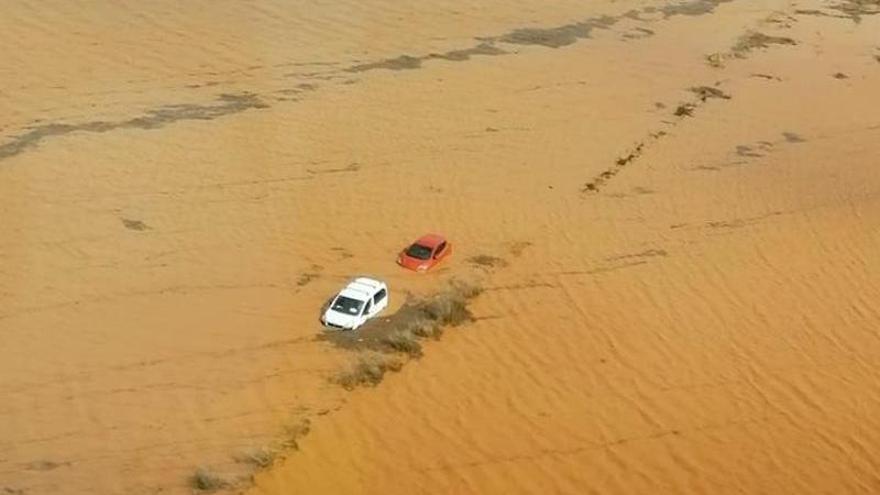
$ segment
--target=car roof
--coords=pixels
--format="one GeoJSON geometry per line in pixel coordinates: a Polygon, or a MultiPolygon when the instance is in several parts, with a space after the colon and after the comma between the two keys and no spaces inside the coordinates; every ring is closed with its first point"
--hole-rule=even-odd
{"type": "Polygon", "coordinates": [[[365,277],[358,277],[348,284],[350,286],[357,285],[366,286],[371,288],[377,290],[385,286],[385,283],[378,280],[365,277]]]}
{"type": "Polygon", "coordinates": [[[442,235],[436,234],[426,234],[415,241],[416,244],[419,244],[432,249],[438,245],[447,240],[442,235]]]}
{"type": "Polygon", "coordinates": [[[365,277],[359,277],[350,282],[339,294],[345,297],[360,300],[365,300],[370,298],[381,289],[386,286],[383,282],[365,277]]]}

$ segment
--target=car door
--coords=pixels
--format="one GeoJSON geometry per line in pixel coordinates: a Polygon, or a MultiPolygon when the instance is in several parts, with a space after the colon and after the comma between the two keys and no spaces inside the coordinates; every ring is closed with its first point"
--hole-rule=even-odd
{"type": "Polygon", "coordinates": [[[373,302],[372,304],[372,299],[368,299],[363,310],[361,318],[360,318],[362,322],[368,319],[373,316],[374,312],[375,312],[373,302]]]}

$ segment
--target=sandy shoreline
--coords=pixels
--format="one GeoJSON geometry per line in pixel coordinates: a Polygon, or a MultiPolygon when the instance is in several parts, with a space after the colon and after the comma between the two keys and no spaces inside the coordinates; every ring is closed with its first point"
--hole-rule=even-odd
{"type": "Polygon", "coordinates": [[[831,1],[771,2],[757,6],[739,1],[546,3],[441,1],[410,7],[380,0],[329,5],[292,4],[278,0],[255,5],[179,6],[172,2],[82,7],[19,3],[0,22],[5,75],[0,94],[0,367],[0,491],[11,493],[190,493],[197,467],[248,493],[870,493],[879,491],[880,369],[877,364],[880,284],[880,103],[880,8],[875,2],[831,1]],[[389,357],[404,347],[337,345],[320,337],[316,311],[350,276],[363,273],[386,279],[392,291],[391,315],[409,298],[429,297],[451,280],[467,280],[480,286],[456,327],[419,341],[418,357],[373,386],[340,387],[338,375],[367,351],[389,357]],[[453,259],[427,278],[403,272],[393,262],[403,242],[434,229],[456,242],[453,259]]]}

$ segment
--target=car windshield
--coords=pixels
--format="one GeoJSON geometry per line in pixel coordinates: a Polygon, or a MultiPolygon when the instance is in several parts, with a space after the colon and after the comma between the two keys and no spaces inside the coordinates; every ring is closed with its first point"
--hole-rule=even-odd
{"type": "Polygon", "coordinates": [[[418,244],[413,244],[407,249],[406,253],[408,256],[422,260],[429,260],[431,253],[431,249],[425,246],[418,244]]]}
{"type": "Polygon", "coordinates": [[[356,315],[360,314],[361,309],[365,302],[342,296],[338,296],[332,304],[332,310],[346,314],[356,315]]]}

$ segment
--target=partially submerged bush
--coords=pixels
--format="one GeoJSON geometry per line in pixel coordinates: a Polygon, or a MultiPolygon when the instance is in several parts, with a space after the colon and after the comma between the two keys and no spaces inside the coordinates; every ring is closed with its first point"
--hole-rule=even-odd
{"type": "Polygon", "coordinates": [[[459,325],[473,318],[467,307],[467,301],[482,292],[479,287],[462,282],[453,282],[448,289],[422,302],[419,306],[426,316],[435,322],[435,327],[446,325],[459,325]]]}
{"type": "Polygon", "coordinates": [[[705,101],[711,98],[727,99],[731,99],[731,96],[725,93],[721,90],[715,87],[707,86],[698,86],[690,88],[690,91],[697,95],[701,101],[705,101]]]}
{"type": "Polygon", "coordinates": [[[461,297],[465,299],[470,299],[479,295],[483,292],[483,288],[472,283],[459,280],[454,280],[450,282],[450,290],[456,293],[461,297]]]}
{"type": "Polygon", "coordinates": [[[426,316],[440,325],[450,324],[454,326],[470,319],[470,313],[467,308],[465,299],[453,294],[442,294],[434,298],[425,302],[421,308],[424,312],[426,316]]]}
{"type": "Polygon", "coordinates": [[[678,106],[675,111],[673,115],[680,117],[688,116],[692,116],[695,108],[694,104],[686,103],[678,106]]]}
{"type": "Polygon", "coordinates": [[[413,357],[420,357],[422,354],[422,347],[418,340],[418,337],[408,330],[400,330],[384,337],[382,342],[384,343],[393,350],[407,354],[413,357]]]}
{"type": "Polygon", "coordinates": [[[371,351],[367,351],[360,355],[357,362],[350,368],[340,373],[336,378],[336,382],[348,389],[352,389],[358,386],[374,386],[381,382],[382,379],[387,371],[399,371],[404,363],[396,356],[371,351]]]}
{"type": "Polygon", "coordinates": [[[781,37],[766,35],[759,32],[749,32],[739,38],[736,44],[731,48],[731,52],[735,57],[744,58],[750,52],[756,49],[760,49],[767,48],[771,45],[797,45],[796,40],[786,37],[781,37]]]}
{"type": "Polygon", "coordinates": [[[234,457],[237,462],[249,464],[259,468],[265,468],[271,466],[278,454],[277,450],[270,447],[265,446],[246,450],[234,457]]]}
{"type": "Polygon", "coordinates": [[[412,321],[408,324],[407,331],[413,335],[422,338],[438,338],[443,332],[442,327],[435,322],[427,319],[420,319],[412,321]]]}
{"type": "Polygon", "coordinates": [[[200,465],[196,470],[192,477],[190,479],[190,483],[194,489],[204,491],[213,491],[230,486],[230,482],[222,476],[211,469],[200,465]]]}
{"type": "Polygon", "coordinates": [[[709,65],[715,68],[723,68],[724,64],[725,55],[721,53],[713,53],[706,56],[706,60],[709,65]]]}
{"type": "Polygon", "coordinates": [[[298,441],[310,432],[311,424],[307,418],[300,421],[286,426],[285,427],[285,436],[284,447],[291,448],[296,450],[299,448],[298,441]]]}

